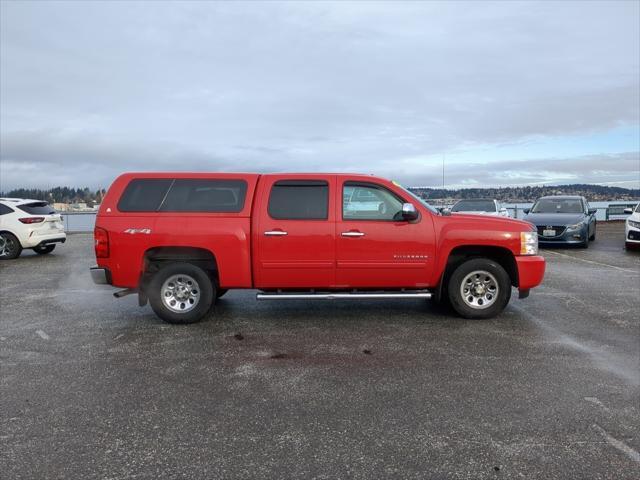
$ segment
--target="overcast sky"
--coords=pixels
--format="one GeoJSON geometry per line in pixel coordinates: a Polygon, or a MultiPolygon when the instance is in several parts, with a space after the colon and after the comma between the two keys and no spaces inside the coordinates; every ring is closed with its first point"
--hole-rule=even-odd
{"type": "Polygon", "coordinates": [[[446,186],[487,186],[520,184],[603,183],[638,188],[640,181],[640,2],[412,2],[408,3],[240,2],[1,2],[0,41],[0,190],[23,186],[107,186],[121,172],[135,170],[253,171],[349,171],[379,174],[412,186],[440,186],[443,156],[446,162],[446,186]]]}

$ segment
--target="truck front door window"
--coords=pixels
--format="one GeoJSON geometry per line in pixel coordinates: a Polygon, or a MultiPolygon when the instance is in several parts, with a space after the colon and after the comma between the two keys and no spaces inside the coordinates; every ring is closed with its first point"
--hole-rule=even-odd
{"type": "Polygon", "coordinates": [[[346,183],[343,188],[343,211],[342,215],[344,220],[368,220],[391,221],[397,221],[402,219],[402,209],[403,201],[395,195],[382,187],[346,183]]]}

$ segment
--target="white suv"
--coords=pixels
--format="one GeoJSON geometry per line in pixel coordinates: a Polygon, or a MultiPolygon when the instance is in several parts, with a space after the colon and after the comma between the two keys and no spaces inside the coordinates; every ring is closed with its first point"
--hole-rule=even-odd
{"type": "Polygon", "coordinates": [[[640,202],[634,209],[630,208],[625,209],[623,213],[631,215],[625,220],[625,244],[627,249],[640,247],[640,202]]]}
{"type": "Polygon", "coordinates": [[[23,249],[32,249],[39,254],[47,254],[54,250],[56,243],[64,243],[66,238],[61,216],[45,201],[9,198],[0,198],[0,259],[13,259],[18,257],[23,249]]]}

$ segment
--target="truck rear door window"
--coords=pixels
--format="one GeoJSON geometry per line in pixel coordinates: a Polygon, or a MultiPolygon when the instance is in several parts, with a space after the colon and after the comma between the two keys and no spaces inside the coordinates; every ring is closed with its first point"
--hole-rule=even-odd
{"type": "Polygon", "coordinates": [[[119,211],[132,212],[149,212],[153,211],[170,212],[238,213],[243,209],[247,190],[247,184],[244,180],[226,179],[137,179],[130,182],[122,196],[118,206],[119,211]]]}
{"type": "Polygon", "coordinates": [[[268,212],[271,218],[275,219],[290,220],[328,220],[329,188],[327,182],[318,180],[283,180],[275,183],[271,189],[268,206],[268,212]]]}

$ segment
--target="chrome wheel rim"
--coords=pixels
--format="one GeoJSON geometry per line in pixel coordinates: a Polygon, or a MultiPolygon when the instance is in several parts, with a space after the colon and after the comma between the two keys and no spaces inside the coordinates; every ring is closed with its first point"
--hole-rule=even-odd
{"type": "Polygon", "coordinates": [[[460,287],[460,293],[466,305],[474,309],[486,309],[495,303],[499,293],[499,285],[494,275],[486,271],[478,270],[470,273],[464,277],[460,287]]]}
{"type": "Polygon", "coordinates": [[[15,245],[14,240],[10,237],[8,238],[0,234],[0,257],[8,257],[12,255],[15,249],[15,245]]]}
{"type": "Polygon", "coordinates": [[[164,306],[172,312],[181,313],[185,313],[196,307],[200,300],[201,293],[199,285],[195,279],[188,275],[182,274],[178,274],[170,277],[164,282],[161,288],[161,296],[164,306]]]}

